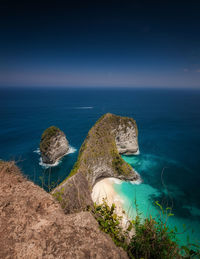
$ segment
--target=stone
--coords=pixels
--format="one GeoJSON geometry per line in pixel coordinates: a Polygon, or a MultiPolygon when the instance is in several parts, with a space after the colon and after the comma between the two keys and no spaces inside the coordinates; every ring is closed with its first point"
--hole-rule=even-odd
{"type": "Polygon", "coordinates": [[[4,162],[0,161],[0,258],[11,259],[37,259],[49,259],[60,258],[65,259],[78,258],[82,259],[95,258],[99,259],[104,258],[108,258],[123,259],[128,258],[126,252],[116,246],[110,237],[100,230],[97,222],[89,212],[83,212],[65,215],[60,205],[52,196],[41,188],[25,178],[13,162],[4,162]]]}
{"type": "Polygon", "coordinates": [[[59,160],[61,158],[68,152],[69,148],[68,140],[67,140],[65,135],[63,131],[62,131],[58,128],[54,126],[52,126],[48,128],[43,132],[40,143],[40,150],[43,164],[44,163],[49,164],[53,164],[59,160]]]}
{"type": "Polygon", "coordinates": [[[92,189],[96,182],[106,177],[114,177],[123,180],[133,181],[138,179],[139,175],[134,171],[132,167],[121,158],[120,154],[133,154],[138,151],[138,132],[136,123],[132,118],[117,116],[113,114],[107,113],[99,119],[96,123],[90,130],[85,140],[80,149],[78,159],[73,169],[68,177],[58,186],[52,191],[52,194],[59,199],[63,208],[66,213],[72,213],[84,210],[89,206],[91,206],[92,202],[91,195],[92,189]]]}
{"type": "Polygon", "coordinates": [[[138,154],[136,153],[139,151],[138,142],[137,129],[134,122],[131,120],[127,123],[129,124],[120,124],[116,132],[115,140],[116,144],[119,154],[130,155],[138,154]]]}

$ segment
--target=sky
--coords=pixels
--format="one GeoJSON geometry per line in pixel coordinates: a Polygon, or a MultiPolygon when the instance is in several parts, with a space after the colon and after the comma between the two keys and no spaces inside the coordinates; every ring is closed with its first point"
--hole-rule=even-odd
{"type": "Polygon", "coordinates": [[[106,1],[100,0],[86,1],[58,1],[36,1],[18,1],[0,0],[0,87],[19,86],[30,87],[130,87],[195,88],[200,89],[200,1],[130,1],[122,0],[106,1]]]}

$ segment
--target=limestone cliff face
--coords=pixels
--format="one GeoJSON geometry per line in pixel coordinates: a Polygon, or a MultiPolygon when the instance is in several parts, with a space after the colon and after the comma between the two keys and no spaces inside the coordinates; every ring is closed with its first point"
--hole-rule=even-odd
{"type": "Polygon", "coordinates": [[[81,258],[85,259],[92,258],[114,258],[118,259],[127,258],[126,253],[121,249],[115,246],[111,238],[100,230],[98,224],[92,215],[88,212],[82,212],[74,214],[65,215],[60,205],[53,197],[38,186],[24,178],[18,168],[11,162],[4,162],[0,161],[0,258],[15,259],[31,259],[70,258],[81,258]]]}
{"type": "Polygon", "coordinates": [[[47,164],[53,164],[62,157],[66,154],[69,149],[69,145],[65,135],[61,130],[54,126],[51,126],[43,132],[40,143],[40,149],[41,153],[42,161],[47,164]]]}
{"type": "Polygon", "coordinates": [[[132,120],[128,121],[128,123],[120,123],[118,129],[115,129],[115,140],[118,151],[120,154],[131,155],[132,155],[138,152],[139,149],[138,144],[137,128],[135,122],[132,120]]]}
{"type": "Polygon", "coordinates": [[[97,181],[106,177],[114,177],[123,180],[136,180],[139,176],[133,171],[132,167],[125,162],[121,157],[120,154],[134,154],[138,149],[138,140],[137,142],[138,135],[137,126],[134,120],[130,118],[118,116],[108,113],[101,117],[91,129],[80,150],[78,159],[68,178],[62,183],[52,192],[55,197],[59,197],[62,196],[62,205],[66,213],[77,211],[81,210],[92,204],[91,195],[92,188],[97,181]],[[68,198],[73,195],[73,200],[68,198]]]}

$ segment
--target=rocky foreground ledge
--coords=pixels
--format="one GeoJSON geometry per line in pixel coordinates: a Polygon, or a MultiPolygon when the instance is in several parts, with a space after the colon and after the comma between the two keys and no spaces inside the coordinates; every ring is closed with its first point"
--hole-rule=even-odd
{"type": "Polygon", "coordinates": [[[9,259],[49,259],[58,258],[62,259],[69,258],[69,259],[76,258],[86,259],[91,258],[114,258],[118,259],[127,257],[126,253],[115,245],[111,238],[100,230],[96,221],[89,212],[82,212],[74,214],[65,215],[60,205],[53,197],[38,186],[23,177],[19,169],[15,166],[14,162],[4,162],[0,161],[0,258],[9,259]]]}
{"type": "Polygon", "coordinates": [[[91,197],[92,189],[96,182],[107,177],[114,177],[123,180],[128,180],[130,181],[137,180],[139,177],[129,164],[128,164],[121,158],[120,154],[135,154],[138,150],[138,132],[136,122],[131,118],[118,116],[108,113],[99,119],[89,132],[79,152],[78,160],[70,174],[59,186],[52,191],[52,193],[60,202],[66,214],[84,210],[93,204],[91,197]]]}
{"type": "Polygon", "coordinates": [[[48,128],[43,132],[40,143],[40,150],[43,163],[49,164],[53,164],[61,158],[68,152],[69,148],[68,140],[67,140],[65,135],[63,131],[62,131],[58,128],[54,126],[52,126],[48,128]]]}

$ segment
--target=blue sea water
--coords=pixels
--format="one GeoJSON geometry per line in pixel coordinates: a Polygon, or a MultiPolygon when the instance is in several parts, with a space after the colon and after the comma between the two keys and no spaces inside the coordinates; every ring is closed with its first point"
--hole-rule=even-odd
{"type": "Polygon", "coordinates": [[[98,118],[105,113],[109,112],[124,116],[132,117],[136,120],[139,131],[139,140],[140,152],[138,156],[122,157],[141,175],[142,183],[137,185],[125,182],[121,184],[115,184],[115,189],[125,200],[124,207],[132,216],[136,212],[134,203],[135,197],[139,208],[145,215],[150,214],[157,215],[157,210],[153,204],[157,200],[163,205],[173,206],[174,216],[169,219],[170,226],[177,225],[181,233],[183,224],[190,228],[183,235],[179,235],[181,242],[185,241],[188,233],[193,241],[200,241],[200,116],[200,90],[169,90],[147,89],[75,89],[38,89],[0,89],[0,159],[7,160],[14,159],[27,177],[48,190],[49,183],[57,183],[63,180],[69,173],[78,156],[78,151],[88,132],[98,118]],[[42,132],[51,125],[57,126],[65,132],[72,148],[71,153],[64,157],[60,163],[54,167],[46,168],[40,164],[40,156],[37,152],[42,132]]]}

